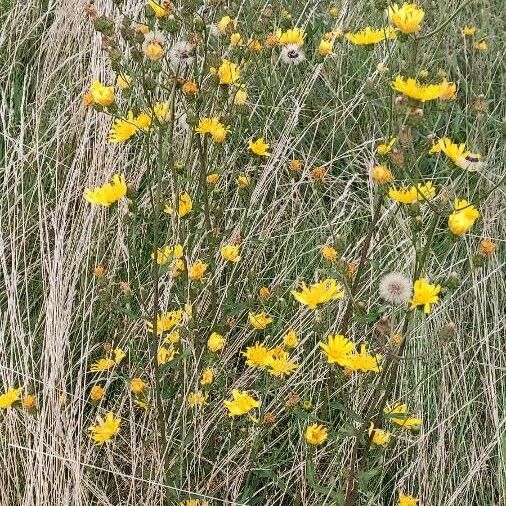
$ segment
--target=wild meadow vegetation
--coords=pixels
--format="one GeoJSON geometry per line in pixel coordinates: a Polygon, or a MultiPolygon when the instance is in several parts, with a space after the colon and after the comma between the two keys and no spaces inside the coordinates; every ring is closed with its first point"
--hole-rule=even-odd
{"type": "Polygon", "coordinates": [[[351,1],[97,0],[90,4],[79,0],[1,0],[0,21],[0,505],[177,505],[500,506],[506,499],[506,370],[504,296],[504,140],[506,133],[503,3],[498,0],[391,2],[384,0],[351,1]]]}

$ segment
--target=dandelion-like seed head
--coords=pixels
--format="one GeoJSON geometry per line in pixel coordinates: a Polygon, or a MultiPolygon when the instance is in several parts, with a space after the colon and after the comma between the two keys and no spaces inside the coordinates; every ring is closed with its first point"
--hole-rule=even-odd
{"type": "Polygon", "coordinates": [[[169,56],[171,63],[174,68],[184,68],[190,65],[193,61],[193,54],[194,46],[190,42],[186,41],[177,41],[174,45],[169,52],[169,56]]]}
{"type": "Polygon", "coordinates": [[[402,273],[393,272],[384,276],[380,282],[379,289],[380,296],[386,301],[395,304],[399,304],[406,303],[410,298],[412,294],[411,284],[408,278],[406,278],[402,273]]]}
{"type": "Polygon", "coordinates": [[[297,65],[305,59],[305,55],[303,51],[299,45],[293,43],[285,45],[281,51],[280,56],[283,62],[290,64],[297,65]]]}

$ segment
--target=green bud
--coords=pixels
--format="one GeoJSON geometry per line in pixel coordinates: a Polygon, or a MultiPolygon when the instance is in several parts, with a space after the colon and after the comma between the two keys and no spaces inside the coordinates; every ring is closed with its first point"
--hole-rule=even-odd
{"type": "Polygon", "coordinates": [[[473,258],[472,262],[474,267],[479,267],[477,268],[483,267],[486,263],[486,258],[484,255],[480,254],[476,254],[473,258]]]}
{"type": "Polygon", "coordinates": [[[93,19],[93,24],[95,29],[99,32],[107,36],[114,36],[114,21],[110,18],[106,16],[99,16],[93,19]]]}

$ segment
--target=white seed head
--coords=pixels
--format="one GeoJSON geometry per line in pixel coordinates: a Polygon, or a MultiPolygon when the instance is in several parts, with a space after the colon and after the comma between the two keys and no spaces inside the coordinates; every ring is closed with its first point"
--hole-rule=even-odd
{"type": "Polygon", "coordinates": [[[412,294],[411,283],[409,279],[401,273],[393,272],[384,276],[380,282],[379,289],[380,296],[386,301],[395,304],[400,304],[405,303],[410,299],[412,294]]]}

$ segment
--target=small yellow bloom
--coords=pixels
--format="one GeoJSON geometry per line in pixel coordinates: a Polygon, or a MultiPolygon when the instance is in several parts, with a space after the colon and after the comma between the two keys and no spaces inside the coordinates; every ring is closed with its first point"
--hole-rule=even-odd
{"type": "Polygon", "coordinates": [[[229,130],[221,123],[217,117],[211,118],[201,118],[198,125],[195,129],[195,132],[202,135],[210,134],[215,142],[220,143],[224,142],[225,139],[229,130]]]}
{"type": "Polygon", "coordinates": [[[259,290],[259,297],[264,300],[267,300],[270,296],[270,292],[269,288],[265,287],[261,287],[259,290]]]}
{"type": "Polygon", "coordinates": [[[383,41],[387,39],[396,39],[396,34],[395,30],[389,27],[379,28],[381,29],[375,29],[369,26],[366,27],[366,28],[360,31],[354,33],[350,32],[345,34],[345,38],[352,43],[356,45],[362,45],[366,46],[376,44],[383,41]]]}
{"type": "Polygon", "coordinates": [[[225,33],[229,26],[234,26],[235,24],[231,17],[227,15],[228,16],[223,16],[220,20],[216,25],[221,34],[225,33]]]}
{"type": "Polygon", "coordinates": [[[167,335],[165,339],[164,338],[164,343],[169,344],[174,344],[179,343],[181,339],[179,330],[175,330],[167,335]]]}
{"type": "Polygon", "coordinates": [[[187,400],[190,407],[194,408],[196,407],[200,407],[204,406],[207,402],[206,400],[206,396],[200,391],[196,391],[188,394],[187,400]]]}
{"type": "Polygon", "coordinates": [[[242,354],[246,359],[246,364],[250,367],[257,368],[255,367],[261,368],[266,367],[269,363],[272,357],[272,351],[263,344],[256,342],[253,346],[249,346],[242,354]]]}
{"type": "Polygon", "coordinates": [[[164,365],[173,360],[178,352],[171,346],[167,347],[160,347],[158,350],[157,356],[157,360],[159,365],[164,365]]]}
{"type": "Polygon", "coordinates": [[[336,6],[331,6],[329,9],[329,13],[331,17],[336,18],[338,17],[339,13],[339,8],[336,6]]]}
{"type": "Polygon", "coordinates": [[[96,188],[94,189],[85,189],[84,194],[84,199],[89,203],[98,205],[109,206],[118,201],[126,195],[127,191],[127,186],[125,180],[125,176],[122,174],[114,174],[112,178],[112,182],[96,188]]]}
{"type": "Polygon", "coordinates": [[[324,39],[320,41],[318,48],[318,53],[322,56],[327,56],[331,54],[333,50],[333,42],[324,39]]]}
{"type": "Polygon", "coordinates": [[[386,155],[387,154],[391,151],[393,146],[397,140],[397,138],[392,136],[388,142],[379,144],[376,149],[377,149],[378,154],[382,155],[386,155]]]}
{"type": "Polygon", "coordinates": [[[202,377],[201,376],[200,384],[204,386],[211,385],[214,380],[214,372],[212,368],[207,368],[203,370],[202,377]]]}
{"type": "Polygon", "coordinates": [[[268,325],[272,323],[273,319],[267,315],[263,312],[259,313],[254,313],[250,312],[248,316],[249,323],[257,330],[264,330],[268,325]]]}
{"type": "Polygon", "coordinates": [[[163,0],[148,0],[148,2],[147,2],[149,6],[152,10],[154,14],[157,18],[162,18],[168,15],[169,14],[168,10],[165,9],[162,4],[163,0]]]}
{"type": "Polygon", "coordinates": [[[418,418],[407,415],[407,404],[395,403],[392,407],[388,406],[384,409],[384,413],[389,416],[388,417],[391,422],[404,428],[414,428],[418,427],[422,424],[422,420],[418,418]],[[401,416],[394,416],[399,415],[401,416]]]}
{"type": "Polygon", "coordinates": [[[392,173],[389,168],[385,165],[376,165],[371,170],[371,177],[374,182],[378,184],[384,184],[392,182],[394,178],[392,173]]]}
{"type": "Polygon", "coordinates": [[[437,303],[439,300],[439,294],[441,289],[440,285],[435,285],[431,284],[424,278],[420,278],[414,282],[413,291],[413,298],[409,301],[411,304],[410,309],[414,309],[419,306],[423,306],[424,311],[427,315],[431,310],[431,305],[437,303]]]}
{"type": "Polygon", "coordinates": [[[423,9],[417,7],[416,3],[405,3],[400,7],[396,4],[395,4],[388,8],[387,12],[390,22],[402,32],[406,34],[410,34],[414,33],[420,29],[425,13],[423,9]]]}
{"type": "Polygon", "coordinates": [[[25,396],[21,399],[21,404],[23,408],[28,410],[36,408],[37,400],[35,396],[36,395],[30,394],[25,396]]]}
{"type": "Polygon", "coordinates": [[[239,247],[235,245],[229,244],[224,246],[220,249],[220,253],[223,259],[232,262],[236,263],[240,261],[241,257],[239,254],[239,247]]]}
{"type": "Polygon", "coordinates": [[[287,352],[280,350],[280,353],[273,353],[269,360],[268,365],[268,370],[270,374],[276,377],[281,377],[288,376],[294,372],[298,368],[298,364],[290,360],[287,352]]]}
{"type": "MultiPolygon", "coordinates": [[[[167,332],[171,330],[180,323],[183,317],[183,313],[181,310],[171,311],[156,315],[155,330],[156,335],[160,335],[164,332],[167,332]]],[[[151,321],[147,321],[146,324],[147,329],[149,332],[153,332],[153,324],[151,321]]]]}
{"type": "Polygon", "coordinates": [[[236,178],[236,183],[239,189],[243,189],[249,186],[250,182],[250,178],[246,175],[242,174],[236,178]]]}
{"type": "Polygon", "coordinates": [[[318,304],[324,304],[332,300],[340,299],[345,295],[341,287],[335,279],[329,278],[320,282],[314,283],[309,287],[303,282],[301,291],[292,290],[292,294],[295,299],[302,304],[306,305],[311,309],[317,309],[318,304]]]}
{"type": "Polygon", "coordinates": [[[337,258],[337,250],[331,246],[327,245],[324,245],[321,249],[321,253],[323,257],[327,260],[331,262],[335,261],[337,258]]]}
{"type": "Polygon", "coordinates": [[[434,198],[436,193],[436,189],[430,181],[424,184],[420,183],[416,186],[412,186],[408,188],[402,188],[398,190],[394,188],[390,189],[388,194],[391,199],[403,204],[413,204],[434,198]]]}
{"type": "Polygon", "coordinates": [[[204,263],[199,260],[190,266],[188,270],[188,275],[191,280],[195,281],[199,281],[203,280],[206,271],[208,267],[208,264],[204,263]]]}
{"type": "Polygon", "coordinates": [[[99,401],[103,399],[105,395],[106,391],[103,387],[102,385],[98,384],[92,387],[90,391],[90,399],[94,401],[99,401]]]}
{"type": "Polygon", "coordinates": [[[170,118],[170,114],[169,103],[170,102],[167,101],[163,102],[156,102],[153,106],[153,112],[158,121],[162,123],[168,121],[170,118]]]}
{"type": "Polygon", "coordinates": [[[305,437],[308,444],[313,445],[320,445],[325,442],[328,436],[328,432],[326,428],[322,425],[317,424],[315,423],[308,426],[305,433],[305,437]]]}
{"type": "Polygon", "coordinates": [[[181,88],[183,92],[184,93],[188,95],[197,95],[199,91],[197,83],[193,81],[185,81],[181,88]]]}
{"type": "Polygon", "coordinates": [[[483,52],[487,50],[488,48],[487,44],[485,40],[481,40],[473,43],[473,47],[478,50],[483,52]]]}
{"type": "Polygon", "coordinates": [[[218,181],[220,177],[221,176],[217,173],[211,173],[206,176],[206,180],[208,184],[215,185],[218,181]]]}
{"type": "Polygon", "coordinates": [[[115,101],[114,87],[110,86],[105,86],[101,84],[99,80],[94,80],[90,88],[89,93],[95,103],[107,108],[109,106],[115,101]]]}
{"type": "Polygon", "coordinates": [[[235,83],[240,77],[240,73],[236,64],[226,59],[223,59],[222,62],[217,71],[217,73],[219,80],[219,84],[224,85],[229,85],[235,83]]]}
{"type": "Polygon", "coordinates": [[[133,378],[130,382],[130,388],[131,392],[135,395],[139,395],[143,393],[148,387],[148,385],[142,378],[136,377],[137,378],[133,378]]]}
{"type": "Polygon", "coordinates": [[[247,92],[241,89],[239,89],[234,96],[234,105],[236,105],[241,106],[245,104],[248,98],[247,92]]]}
{"type": "Polygon", "coordinates": [[[0,409],[4,409],[12,407],[13,404],[19,400],[22,391],[22,387],[18,388],[10,388],[4,393],[0,395],[0,409]]]}
{"type": "Polygon", "coordinates": [[[348,367],[350,362],[350,357],[355,348],[355,344],[344,336],[335,334],[337,335],[329,335],[327,343],[321,342],[319,344],[321,349],[326,356],[328,363],[332,364],[336,363],[343,367],[348,367]]]}
{"type": "MultiPolygon", "coordinates": [[[[143,117],[135,118],[132,111],[129,111],[126,118],[116,118],[108,134],[108,141],[111,143],[118,143],[126,141],[133,137],[138,132],[140,128],[146,129],[145,121],[143,121],[143,117]]],[[[150,122],[150,117],[149,119],[149,125],[146,127],[149,128],[150,122]]]]}
{"type": "Polygon", "coordinates": [[[144,53],[147,58],[153,61],[156,61],[160,59],[165,55],[165,51],[161,43],[156,41],[150,41],[144,48],[144,53]]]}
{"type": "Polygon", "coordinates": [[[383,446],[387,445],[391,437],[389,433],[381,429],[375,429],[373,423],[371,422],[368,433],[371,438],[372,443],[378,446],[383,446]]]}
{"type": "Polygon", "coordinates": [[[263,47],[262,43],[258,40],[254,39],[250,39],[247,44],[248,49],[253,52],[258,53],[263,49],[263,47]]]}
{"type": "Polygon", "coordinates": [[[233,46],[237,46],[242,44],[242,37],[240,33],[236,32],[230,36],[230,44],[233,46]]]}
{"type": "Polygon", "coordinates": [[[288,29],[288,30],[284,32],[281,30],[277,30],[275,35],[277,39],[281,45],[295,44],[301,47],[304,43],[305,33],[303,29],[298,28],[288,29]]]}
{"type": "Polygon", "coordinates": [[[448,226],[451,232],[457,236],[461,236],[471,229],[475,222],[480,216],[478,210],[465,199],[456,199],[454,203],[454,210],[448,219],[448,226]]]}
{"type": "Polygon", "coordinates": [[[418,499],[413,496],[409,495],[405,495],[403,492],[399,492],[399,498],[398,505],[396,506],[417,506],[418,502],[418,499]]]}
{"type": "Polygon", "coordinates": [[[296,347],[299,343],[295,330],[291,329],[283,336],[283,343],[285,347],[292,349],[296,347]]]}
{"type": "Polygon", "coordinates": [[[249,141],[249,149],[255,154],[259,156],[263,156],[267,157],[271,154],[268,152],[269,144],[266,144],[263,137],[261,137],[254,141],[249,141]]]}
{"type": "Polygon", "coordinates": [[[300,160],[296,159],[292,160],[291,160],[289,164],[291,171],[292,169],[295,173],[296,172],[300,171],[302,167],[302,163],[300,160]]]}
{"type": "Polygon", "coordinates": [[[422,84],[413,78],[405,78],[400,75],[399,74],[391,84],[392,88],[397,91],[410,98],[423,102],[429,101],[444,97],[447,100],[450,95],[452,99],[455,94],[455,88],[453,83],[450,83],[445,80],[438,84],[422,84]]]}
{"type": "Polygon", "coordinates": [[[124,74],[119,74],[117,77],[116,81],[116,85],[122,90],[128,89],[131,86],[133,79],[131,76],[124,74]]]}
{"type": "Polygon", "coordinates": [[[241,391],[233,388],[232,393],[232,400],[227,400],[223,401],[225,406],[229,412],[229,416],[240,416],[246,414],[253,409],[260,407],[260,402],[256,400],[245,391],[241,391]]]}
{"type": "Polygon", "coordinates": [[[466,149],[466,145],[464,143],[456,144],[450,138],[446,137],[445,138],[439,139],[432,147],[429,152],[432,154],[442,152],[456,164],[459,168],[470,171],[477,171],[482,165],[480,154],[471,152],[466,149]]]}
{"type": "Polygon", "coordinates": [[[349,355],[348,360],[347,369],[351,371],[369,372],[374,372],[379,373],[382,369],[380,364],[382,360],[382,355],[378,354],[372,355],[367,352],[366,345],[362,343],[359,353],[353,353],[349,355]]]}
{"type": "Polygon", "coordinates": [[[462,34],[465,36],[469,37],[473,36],[476,32],[476,27],[472,26],[465,26],[462,30],[462,34]]]}
{"type": "Polygon", "coordinates": [[[223,349],[224,346],[226,341],[224,337],[220,334],[216,332],[212,332],[208,339],[207,344],[208,349],[212,352],[215,353],[223,349]]]}
{"type": "Polygon", "coordinates": [[[100,445],[109,441],[115,436],[119,433],[121,420],[117,417],[112,412],[108,412],[103,420],[100,416],[97,416],[97,424],[88,428],[91,433],[91,437],[96,443],[100,445]]]}
{"type": "Polygon", "coordinates": [[[496,242],[495,244],[492,240],[486,239],[482,239],[479,244],[479,252],[486,257],[490,257],[494,254],[497,247],[496,242]]]}
{"type": "MultiPolygon", "coordinates": [[[[193,203],[191,198],[187,192],[183,192],[179,195],[178,204],[178,218],[182,218],[189,214],[193,207],[193,203]]],[[[164,208],[164,212],[169,215],[173,213],[173,207],[169,204],[165,204],[164,208]]]]}

